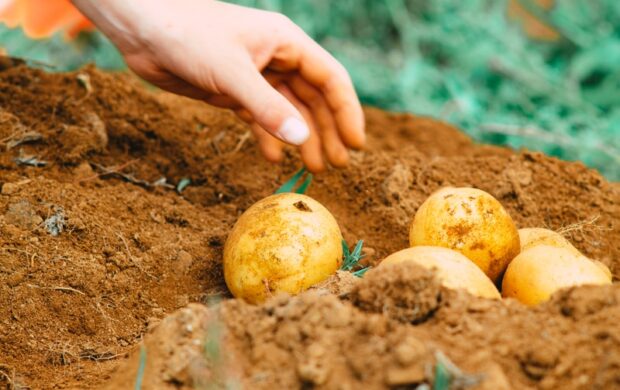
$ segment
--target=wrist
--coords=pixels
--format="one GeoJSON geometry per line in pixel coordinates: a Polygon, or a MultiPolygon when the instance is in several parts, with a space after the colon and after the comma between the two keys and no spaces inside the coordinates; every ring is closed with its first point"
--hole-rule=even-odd
{"type": "Polygon", "coordinates": [[[158,1],[151,1],[137,0],[123,1],[125,0],[71,0],[74,5],[102,32],[124,53],[136,51],[142,46],[141,42],[144,37],[148,35],[147,26],[144,22],[149,20],[141,10],[145,10],[154,3],[158,3],[158,1]]]}

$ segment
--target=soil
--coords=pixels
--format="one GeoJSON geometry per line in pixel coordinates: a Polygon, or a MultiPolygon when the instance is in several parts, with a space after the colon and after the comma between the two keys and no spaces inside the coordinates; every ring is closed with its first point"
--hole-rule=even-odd
{"type": "MultiPolygon", "coordinates": [[[[151,91],[127,75],[104,73],[89,67],[75,73],[51,74],[3,59],[0,63],[0,250],[0,386],[8,388],[134,388],[140,365],[145,364],[143,388],[207,388],[238,385],[244,388],[410,388],[434,382],[437,361],[448,367],[454,388],[505,389],[620,389],[620,285],[562,290],[546,303],[531,309],[511,300],[489,301],[442,288],[429,271],[401,265],[372,269],[361,280],[344,273],[297,297],[278,296],[258,307],[231,298],[223,281],[221,262],[223,242],[238,216],[253,203],[270,194],[300,167],[297,151],[288,150],[283,164],[265,163],[247,127],[230,113],[197,102],[151,91]],[[192,181],[179,193],[175,188],[184,178],[192,181]]],[[[307,192],[334,213],[349,244],[364,238],[365,264],[376,265],[384,256],[407,246],[407,226],[418,207],[432,192],[444,186],[473,186],[489,192],[502,203],[520,227],[545,227],[561,231],[583,253],[608,265],[617,280],[620,276],[620,187],[579,163],[564,162],[540,154],[476,144],[455,128],[431,119],[367,108],[368,149],[353,153],[349,168],[318,174],[307,192]]]]}

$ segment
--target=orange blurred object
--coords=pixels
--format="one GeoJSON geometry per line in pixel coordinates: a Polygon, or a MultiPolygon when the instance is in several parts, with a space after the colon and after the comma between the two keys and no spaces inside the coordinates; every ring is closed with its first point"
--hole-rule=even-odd
{"type": "Polygon", "coordinates": [[[12,28],[21,26],[25,34],[31,38],[45,38],[50,36],[59,31],[64,31],[68,38],[74,38],[82,31],[90,31],[94,30],[94,25],[87,19],[73,6],[69,0],[8,0],[0,10],[0,21],[12,28]]]}
{"type": "MultiPolygon", "coordinates": [[[[556,41],[559,37],[558,32],[550,26],[546,24],[531,13],[517,0],[511,0],[509,4],[508,11],[509,16],[515,19],[520,19],[523,23],[523,27],[527,35],[532,38],[547,41],[556,41]]],[[[554,0],[535,0],[534,3],[535,3],[544,10],[550,10],[554,5],[554,0]]]]}

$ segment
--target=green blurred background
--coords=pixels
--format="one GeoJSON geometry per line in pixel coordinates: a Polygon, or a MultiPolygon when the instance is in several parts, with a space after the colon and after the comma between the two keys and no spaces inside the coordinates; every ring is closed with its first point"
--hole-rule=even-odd
{"type": "MultiPolygon", "coordinates": [[[[542,151],[567,160],[579,160],[599,170],[611,180],[620,181],[620,0],[556,0],[551,9],[544,9],[532,0],[518,0],[522,7],[554,29],[556,37],[552,40],[533,39],[524,32],[523,21],[508,16],[508,0],[485,0],[236,0],[240,4],[281,12],[287,15],[341,61],[348,69],[363,102],[387,109],[432,116],[457,125],[478,141],[542,151]]],[[[70,44],[59,34],[46,41],[29,41],[20,30],[0,26],[0,44],[12,55],[53,65],[55,70],[75,69],[85,63],[94,61],[104,69],[120,69],[124,66],[121,58],[108,41],[98,33],[82,35],[70,44]]]]}

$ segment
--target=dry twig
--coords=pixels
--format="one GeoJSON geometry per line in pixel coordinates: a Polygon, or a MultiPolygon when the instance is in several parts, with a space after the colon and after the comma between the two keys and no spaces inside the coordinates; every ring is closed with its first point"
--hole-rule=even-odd
{"type": "Polygon", "coordinates": [[[601,215],[597,215],[585,220],[581,221],[562,227],[556,231],[563,236],[569,235],[573,232],[578,231],[583,231],[591,227],[597,230],[602,230],[604,229],[600,226],[596,224],[601,215]]]}
{"type": "Polygon", "coordinates": [[[240,137],[239,141],[235,147],[230,153],[230,154],[234,154],[238,152],[239,152],[246,142],[250,139],[251,135],[251,131],[247,131],[240,137]]]}
{"type": "Polygon", "coordinates": [[[116,234],[122,242],[123,243],[128,256],[131,261],[137,268],[148,276],[156,280],[158,280],[158,278],[144,269],[141,265],[132,254],[130,250],[127,242],[125,238],[122,233],[118,232],[116,232],[116,234]]]}
{"type": "Polygon", "coordinates": [[[28,287],[40,289],[45,289],[61,291],[72,292],[77,293],[81,295],[86,295],[85,293],[81,291],[71,287],[61,286],[50,286],[52,287],[40,286],[31,284],[27,284],[28,287]]]}

